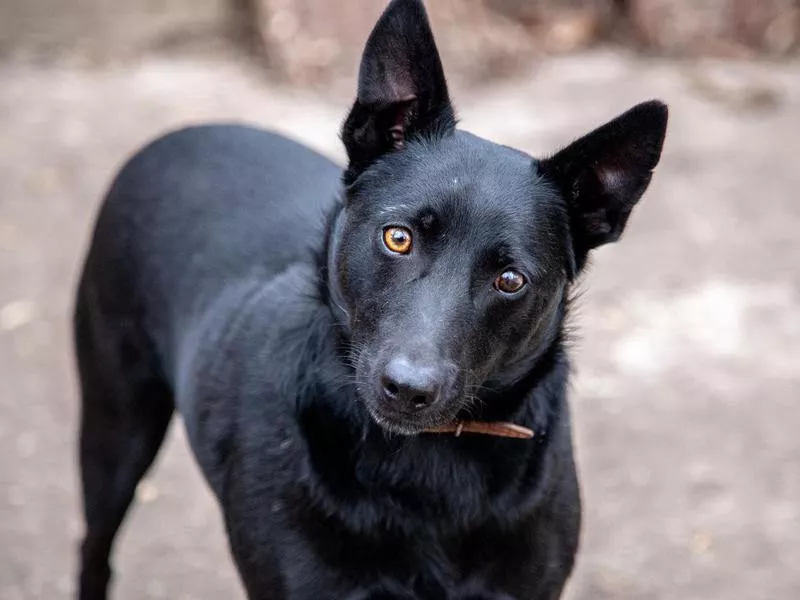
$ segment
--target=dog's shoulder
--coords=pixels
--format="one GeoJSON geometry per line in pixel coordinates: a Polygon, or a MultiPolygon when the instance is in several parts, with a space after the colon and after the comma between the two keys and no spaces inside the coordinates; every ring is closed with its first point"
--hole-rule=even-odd
{"type": "Polygon", "coordinates": [[[233,443],[233,436],[243,443],[258,443],[254,451],[267,451],[292,434],[297,404],[332,360],[334,341],[330,337],[333,330],[331,311],[320,299],[317,289],[317,271],[313,261],[293,264],[269,280],[255,280],[228,287],[182,337],[177,377],[178,402],[190,435],[210,453],[208,467],[216,471],[229,459],[218,451],[220,446],[233,443]]]}

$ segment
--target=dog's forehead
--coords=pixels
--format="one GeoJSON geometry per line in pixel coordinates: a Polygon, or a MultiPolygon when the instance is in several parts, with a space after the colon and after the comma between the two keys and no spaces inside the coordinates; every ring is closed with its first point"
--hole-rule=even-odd
{"type": "Polygon", "coordinates": [[[536,178],[535,161],[528,155],[518,150],[498,144],[463,131],[457,131],[432,143],[410,146],[408,156],[415,168],[430,183],[445,188],[469,185],[499,192],[505,187],[529,184],[536,178]]]}
{"type": "Polygon", "coordinates": [[[557,197],[550,186],[538,176],[536,160],[523,152],[488,141],[466,132],[458,131],[434,143],[428,142],[410,145],[403,159],[402,175],[391,184],[393,201],[383,207],[382,213],[411,212],[418,214],[428,209],[435,215],[447,220],[473,226],[490,225],[513,228],[546,218],[549,206],[557,197]]]}

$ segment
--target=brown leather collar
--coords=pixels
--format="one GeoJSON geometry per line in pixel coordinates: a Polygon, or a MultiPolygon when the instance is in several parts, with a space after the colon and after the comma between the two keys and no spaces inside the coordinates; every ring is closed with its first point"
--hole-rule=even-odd
{"type": "Polygon", "coordinates": [[[534,437],[534,433],[531,429],[511,423],[503,422],[458,421],[453,424],[429,428],[424,431],[431,433],[454,433],[457,438],[463,433],[475,433],[509,438],[528,439],[534,437]]]}

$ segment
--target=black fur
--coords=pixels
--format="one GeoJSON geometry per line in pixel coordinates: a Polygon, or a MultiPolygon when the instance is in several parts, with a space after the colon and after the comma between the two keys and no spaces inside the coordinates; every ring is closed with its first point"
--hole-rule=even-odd
{"type": "Polygon", "coordinates": [[[369,38],[360,72],[358,96],[342,131],[350,162],[346,171],[298,144],[254,128],[232,125],[195,127],[169,134],[140,151],[119,173],[100,212],[78,292],[74,327],[83,399],[80,449],[87,531],[82,547],[80,599],[105,599],[112,542],[138,482],[155,457],[174,409],[181,412],[195,455],[223,511],[234,557],[249,597],[268,600],[398,600],[403,599],[494,600],[559,598],[571,570],[579,538],[580,506],[565,391],[569,370],[563,337],[570,290],[591,248],[618,239],[658,160],[667,120],[666,107],[658,102],[643,103],[543,162],[458,130],[439,59],[420,0],[393,0],[369,38]],[[512,421],[536,431],[532,441],[423,433],[426,428],[463,418],[512,421]],[[385,227],[405,227],[414,238],[408,254],[394,254],[383,243],[385,227]],[[514,294],[497,291],[493,282],[510,269],[528,282],[514,294]]]}

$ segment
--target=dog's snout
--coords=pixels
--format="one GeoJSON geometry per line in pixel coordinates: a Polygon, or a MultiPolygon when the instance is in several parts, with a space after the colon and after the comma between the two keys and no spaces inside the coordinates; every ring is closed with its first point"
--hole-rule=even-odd
{"type": "Polygon", "coordinates": [[[409,408],[421,409],[433,404],[439,399],[442,389],[446,385],[447,369],[440,366],[413,363],[405,358],[401,357],[390,360],[381,377],[381,385],[384,398],[387,402],[402,405],[409,408]]]}

